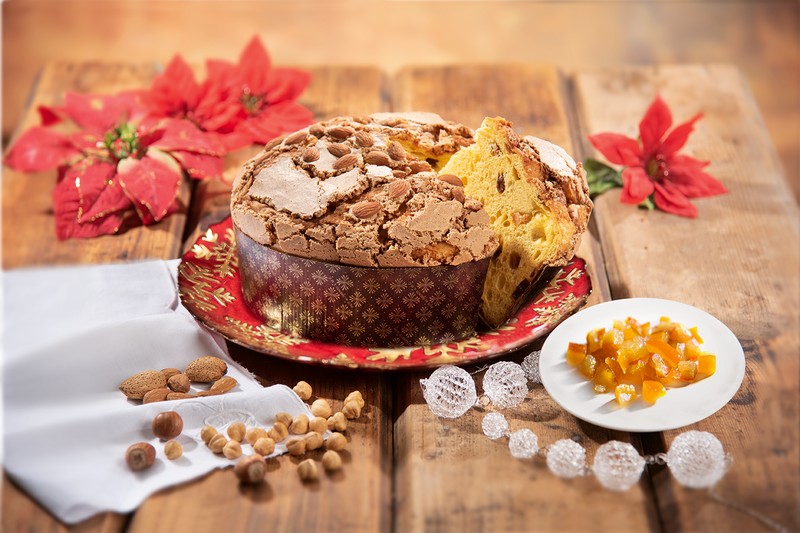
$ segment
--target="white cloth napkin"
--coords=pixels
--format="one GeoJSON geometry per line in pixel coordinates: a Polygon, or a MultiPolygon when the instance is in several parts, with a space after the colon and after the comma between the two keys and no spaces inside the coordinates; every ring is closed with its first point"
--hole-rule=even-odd
{"type": "MultiPolygon", "coordinates": [[[[23,488],[62,521],[73,524],[101,511],[130,512],[155,491],[202,476],[213,469],[230,466],[234,463],[209,451],[198,437],[206,416],[224,411],[241,410],[252,413],[258,426],[269,428],[280,411],[296,415],[311,412],[290,388],[282,386],[263,388],[251,374],[230,359],[223,340],[200,327],[179,302],[176,279],[177,261],[156,261],[131,264],[22,270],[3,273],[4,304],[3,379],[4,405],[4,469],[23,488]],[[169,367],[182,368],[201,355],[214,355],[227,361],[230,375],[239,382],[238,388],[224,395],[143,405],[126,399],[117,387],[124,379],[141,371],[169,367]],[[185,429],[178,439],[184,447],[184,457],[172,462],[165,457],[162,444],[152,434],[149,426],[156,413],[174,409],[182,415],[185,429]],[[123,456],[130,443],[148,441],[157,448],[156,463],[145,472],[133,473],[127,467],[123,456]]],[[[285,447],[277,446],[275,455],[285,452],[285,447]]]]}

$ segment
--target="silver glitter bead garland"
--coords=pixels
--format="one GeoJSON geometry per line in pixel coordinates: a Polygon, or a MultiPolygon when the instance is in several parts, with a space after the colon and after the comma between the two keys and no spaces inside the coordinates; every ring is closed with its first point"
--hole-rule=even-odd
{"type": "Polygon", "coordinates": [[[542,383],[541,379],[539,361],[541,352],[537,350],[531,353],[523,359],[521,366],[526,376],[531,382],[540,384],[542,383]]]}
{"type": "Polygon", "coordinates": [[[528,395],[527,377],[520,365],[509,361],[501,361],[490,366],[483,378],[483,388],[485,393],[494,404],[502,408],[509,408],[520,404],[528,395]]]}
{"type": "MultiPolygon", "coordinates": [[[[610,490],[625,491],[638,482],[646,464],[666,464],[679,484],[691,488],[708,488],[713,486],[725,475],[732,458],[725,453],[722,444],[713,434],[693,430],[677,435],[667,453],[642,457],[631,444],[611,440],[598,448],[591,468],[586,467],[586,450],[578,443],[568,439],[559,440],[544,450],[548,469],[555,475],[562,478],[573,478],[592,473],[604,487],[610,490]]],[[[420,380],[425,399],[434,414],[444,418],[458,418],[478,402],[474,379],[469,373],[458,367],[442,366],[427,379],[420,380]]],[[[495,404],[510,402],[516,406],[527,394],[527,384],[523,385],[525,393],[519,400],[519,371],[528,379],[535,361],[538,369],[538,354],[534,352],[527,357],[527,370],[513,363],[492,365],[486,373],[492,373],[487,394],[495,404]]],[[[481,428],[487,437],[495,440],[507,435],[510,454],[517,459],[531,459],[539,453],[538,437],[532,430],[525,428],[509,433],[509,423],[501,413],[491,412],[484,415],[481,428]]]]}
{"type": "Polygon", "coordinates": [[[460,417],[478,401],[474,379],[466,370],[453,366],[442,366],[433,372],[429,378],[420,380],[424,398],[433,413],[439,417],[452,419],[460,417]]]}

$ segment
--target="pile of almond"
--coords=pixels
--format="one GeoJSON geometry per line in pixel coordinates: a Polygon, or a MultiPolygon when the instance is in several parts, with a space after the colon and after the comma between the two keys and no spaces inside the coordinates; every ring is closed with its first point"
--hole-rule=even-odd
{"type": "Polygon", "coordinates": [[[222,359],[212,356],[203,356],[191,362],[182,373],[178,368],[167,368],[160,370],[147,370],[130,377],[121,383],[119,388],[128,399],[140,400],[144,403],[148,403],[197,397],[210,396],[226,393],[236,387],[239,383],[233,378],[225,375],[228,369],[226,363],[222,359]],[[191,391],[191,383],[212,383],[208,390],[200,390],[195,393],[191,391]]]}

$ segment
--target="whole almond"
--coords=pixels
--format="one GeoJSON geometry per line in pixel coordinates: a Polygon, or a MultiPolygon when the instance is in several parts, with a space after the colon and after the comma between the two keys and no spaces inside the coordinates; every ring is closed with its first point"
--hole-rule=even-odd
{"type": "Polygon", "coordinates": [[[322,137],[325,133],[325,131],[324,127],[318,124],[313,125],[309,127],[309,132],[313,135],[318,138],[322,137]]]}
{"type": "Polygon", "coordinates": [[[185,373],[191,381],[205,383],[216,381],[227,373],[227,364],[219,358],[211,356],[204,356],[192,361],[186,368],[185,373]]]}
{"type": "Polygon", "coordinates": [[[199,397],[203,397],[214,396],[224,394],[224,392],[223,391],[215,390],[205,390],[197,392],[197,396],[199,397]]]}
{"type": "Polygon", "coordinates": [[[452,174],[443,174],[438,176],[439,179],[445,182],[455,186],[462,187],[464,186],[462,181],[456,176],[452,174]]]}
{"type": "Polygon", "coordinates": [[[401,179],[407,176],[408,174],[409,173],[404,170],[400,169],[397,169],[392,171],[394,177],[398,179],[401,179]]]}
{"type": "Polygon", "coordinates": [[[307,136],[307,132],[303,131],[299,131],[292,134],[287,137],[284,141],[284,145],[291,145],[299,143],[306,140],[307,136]]]}
{"type": "Polygon", "coordinates": [[[172,392],[168,394],[167,393],[166,400],[169,400],[167,401],[193,398],[197,396],[191,394],[179,392],[172,392]]]}
{"type": "Polygon", "coordinates": [[[374,216],[381,210],[381,206],[378,202],[372,201],[363,201],[354,205],[351,209],[352,214],[357,217],[363,219],[370,218],[374,216]]]}
{"type": "Polygon", "coordinates": [[[173,392],[168,388],[158,388],[147,392],[142,399],[144,404],[157,402],[166,400],[167,395],[173,392]]]}
{"type": "Polygon", "coordinates": [[[177,374],[180,374],[181,372],[179,369],[175,368],[165,368],[160,371],[165,375],[165,376],[168,381],[170,377],[171,377],[177,374]]]}
{"type": "Polygon", "coordinates": [[[457,188],[452,190],[452,194],[454,199],[463,204],[466,198],[462,188],[457,188]]]}
{"type": "Polygon", "coordinates": [[[337,161],[333,163],[332,168],[335,170],[340,170],[349,169],[355,166],[358,162],[358,158],[357,154],[351,153],[340,157],[337,161]]]}
{"type": "Polygon", "coordinates": [[[346,155],[350,153],[351,151],[350,147],[344,144],[340,143],[332,143],[327,146],[327,150],[333,155],[337,157],[341,157],[346,155]]]}
{"type": "Polygon", "coordinates": [[[365,163],[368,164],[382,166],[388,166],[390,163],[390,158],[386,153],[378,151],[370,151],[364,158],[365,163]]]}
{"type": "Polygon", "coordinates": [[[309,147],[304,150],[302,157],[303,161],[308,162],[312,162],[318,160],[320,157],[320,153],[318,149],[314,147],[309,147]]]}
{"type": "Polygon", "coordinates": [[[125,395],[128,399],[142,399],[146,393],[154,389],[165,388],[168,381],[162,372],[155,370],[148,370],[139,373],[127,379],[120,384],[119,388],[125,395]]]}
{"type": "Polygon", "coordinates": [[[276,147],[282,143],[285,136],[280,136],[273,139],[266,144],[264,150],[268,151],[276,147]]]}
{"type": "Polygon", "coordinates": [[[238,384],[237,380],[229,376],[224,376],[212,384],[210,391],[216,391],[222,393],[228,392],[234,388],[238,384]]]}
{"type": "Polygon", "coordinates": [[[390,141],[388,145],[387,152],[390,157],[395,160],[400,161],[404,160],[406,156],[406,153],[404,149],[398,142],[394,141],[390,141]]]}
{"type": "Polygon", "coordinates": [[[405,180],[398,180],[390,183],[388,189],[388,194],[390,198],[395,199],[401,199],[407,194],[410,189],[410,184],[405,180]]]}
{"type": "Polygon", "coordinates": [[[346,139],[351,136],[354,132],[353,128],[342,126],[335,126],[327,129],[326,133],[333,138],[338,140],[342,140],[346,139]]]}
{"type": "Polygon", "coordinates": [[[354,115],[351,117],[353,121],[363,124],[367,124],[371,122],[373,122],[372,121],[371,117],[363,115],[354,115]]]}
{"type": "Polygon", "coordinates": [[[411,161],[408,165],[411,173],[415,174],[421,172],[428,172],[432,170],[432,167],[427,162],[423,161],[411,161]]]}
{"type": "Polygon", "coordinates": [[[172,391],[185,393],[189,391],[190,387],[190,380],[186,374],[177,374],[169,378],[168,382],[168,386],[172,391]]]}
{"type": "Polygon", "coordinates": [[[364,131],[360,131],[355,134],[355,139],[357,144],[361,147],[369,147],[373,146],[374,142],[372,136],[368,133],[364,131]]]}

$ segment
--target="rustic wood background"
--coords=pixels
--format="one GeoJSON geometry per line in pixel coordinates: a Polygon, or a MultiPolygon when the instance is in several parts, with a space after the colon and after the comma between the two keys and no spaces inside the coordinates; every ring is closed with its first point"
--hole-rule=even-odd
{"type": "Polygon", "coordinates": [[[266,1],[162,0],[6,0],[3,4],[3,135],[5,140],[19,121],[31,83],[45,62],[56,60],[83,62],[97,60],[163,64],[178,50],[190,61],[201,62],[207,57],[235,58],[250,36],[259,33],[279,64],[377,66],[391,75],[406,65],[438,65],[469,62],[518,62],[557,65],[568,70],[601,66],[686,63],[726,63],[735,65],[749,82],[796,197],[800,197],[800,5],[796,0],[626,0],[611,2],[592,0],[561,2],[498,0],[475,1],[275,0],[266,1]]]}

